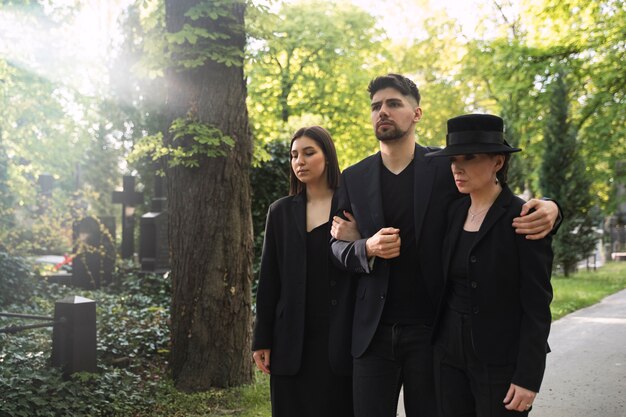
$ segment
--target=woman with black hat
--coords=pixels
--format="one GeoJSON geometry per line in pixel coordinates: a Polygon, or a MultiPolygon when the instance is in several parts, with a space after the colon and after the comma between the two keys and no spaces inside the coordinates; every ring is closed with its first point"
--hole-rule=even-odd
{"type": "Polygon", "coordinates": [[[512,219],[518,216],[524,201],[513,194],[505,183],[510,154],[521,150],[508,145],[503,136],[503,120],[497,116],[482,114],[462,115],[448,121],[447,147],[426,156],[449,157],[457,189],[468,196],[455,202],[449,209],[447,235],[443,246],[446,293],[439,306],[433,334],[436,356],[436,373],[440,412],[443,417],[527,415],[541,384],[548,347],[547,340],[551,322],[550,303],[552,299],[551,274],[553,256],[550,237],[540,240],[529,240],[515,232],[511,226],[512,219]]]}

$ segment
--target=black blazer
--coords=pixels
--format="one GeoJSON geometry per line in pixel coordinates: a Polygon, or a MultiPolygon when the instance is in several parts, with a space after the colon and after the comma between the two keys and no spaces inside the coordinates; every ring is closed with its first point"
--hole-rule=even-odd
{"type": "MultiPolygon", "coordinates": [[[[306,276],[306,195],[300,194],[282,198],[273,203],[268,211],[257,294],[256,317],[253,337],[252,350],[271,349],[270,360],[270,368],[273,375],[294,375],[300,369],[303,346],[305,324],[306,276]]],[[[330,248],[328,246],[330,298],[328,302],[330,314],[329,343],[328,352],[331,368],[337,375],[350,375],[352,370],[352,359],[350,353],[350,339],[354,300],[354,284],[346,272],[339,270],[330,259],[330,248]]],[[[332,215],[336,206],[333,198],[332,215]]]]}
{"type": "MultiPolygon", "coordinates": [[[[539,391],[545,367],[546,354],[549,350],[547,343],[551,320],[550,303],[552,299],[552,289],[550,281],[553,255],[550,237],[540,240],[529,240],[515,232],[511,226],[513,218],[518,216],[525,201],[513,195],[508,186],[504,188],[487,213],[470,251],[468,262],[468,275],[470,286],[472,339],[477,356],[485,363],[496,365],[516,364],[516,368],[512,383],[536,392],[539,391]]],[[[450,220],[444,244],[444,278],[447,284],[450,263],[470,205],[469,196],[452,204],[449,212],[450,220]]],[[[441,313],[445,308],[445,300],[441,301],[433,335],[435,341],[439,330],[441,313]]]]}
{"type": "MultiPolygon", "coordinates": [[[[331,244],[334,258],[342,268],[359,274],[358,279],[352,337],[352,355],[358,358],[366,351],[378,326],[386,298],[389,275],[388,262],[383,259],[375,259],[373,270],[369,268],[365,246],[366,240],[384,227],[393,226],[385,224],[382,206],[380,175],[382,164],[380,152],[344,170],[341,179],[341,185],[337,192],[337,214],[341,215],[343,209],[351,212],[355,218],[360,232],[364,238],[353,242],[340,241],[333,239],[331,244]]],[[[446,214],[449,204],[460,196],[452,178],[449,159],[445,158],[425,158],[424,154],[430,150],[416,144],[414,158],[415,179],[414,184],[414,216],[418,263],[434,306],[436,307],[443,291],[443,282],[441,262],[441,249],[446,226],[446,214]]]]}

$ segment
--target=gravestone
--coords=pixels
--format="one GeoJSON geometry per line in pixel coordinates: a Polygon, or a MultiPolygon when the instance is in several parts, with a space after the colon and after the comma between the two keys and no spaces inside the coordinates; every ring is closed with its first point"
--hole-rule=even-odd
{"type": "Polygon", "coordinates": [[[47,174],[41,174],[38,178],[38,183],[40,187],[40,195],[48,197],[52,196],[52,192],[54,185],[54,176],[47,174]]]}
{"type": "Polygon", "coordinates": [[[111,217],[101,217],[97,219],[93,217],[86,217],[74,223],[73,231],[74,241],[74,252],[75,256],[72,262],[72,284],[87,289],[92,289],[111,283],[115,262],[115,219],[111,217]]]}
{"type": "Polygon", "coordinates": [[[51,361],[53,366],[60,367],[65,378],[76,372],[97,372],[97,341],[96,318],[96,305],[95,301],[78,296],[71,296],[55,302],[52,354],[51,361]]]}
{"type": "Polygon", "coordinates": [[[132,258],[134,251],[134,211],[135,207],[143,203],[143,192],[135,192],[135,178],[132,176],[123,176],[123,187],[122,191],[115,191],[112,195],[112,203],[122,205],[122,238],[121,257],[124,259],[132,258]]]}
{"type": "Polygon", "coordinates": [[[163,184],[163,178],[159,176],[155,176],[155,191],[152,200],[151,211],[143,215],[140,220],[140,246],[139,255],[142,271],[163,272],[169,270],[168,218],[168,214],[166,210],[166,199],[164,195],[163,184]]]}

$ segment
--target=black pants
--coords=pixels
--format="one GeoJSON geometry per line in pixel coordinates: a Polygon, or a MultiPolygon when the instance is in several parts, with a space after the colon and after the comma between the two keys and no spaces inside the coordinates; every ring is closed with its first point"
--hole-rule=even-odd
{"type": "Polygon", "coordinates": [[[528,415],[528,411],[522,412],[506,410],[503,401],[509,388],[515,369],[515,364],[500,366],[487,365],[481,362],[475,353],[473,346],[471,324],[468,316],[448,309],[443,318],[439,335],[435,344],[435,375],[437,386],[438,409],[441,417],[522,417],[528,415]]]}
{"type": "Polygon", "coordinates": [[[400,387],[404,384],[404,403],[407,417],[436,417],[432,348],[430,342],[432,327],[423,325],[381,325],[380,325],[367,351],[360,357],[354,359],[353,381],[355,413],[356,417],[396,417],[400,387]]]}

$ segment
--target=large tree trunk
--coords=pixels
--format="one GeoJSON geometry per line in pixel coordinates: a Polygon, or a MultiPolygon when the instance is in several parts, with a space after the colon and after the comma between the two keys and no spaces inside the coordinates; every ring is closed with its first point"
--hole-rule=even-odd
{"type": "MultiPolygon", "coordinates": [[[[250,209],[249,170],[251,159],[251,141],[245,102],[246,89],[242,66],[226,66],[209,60],[203,66],[193,69],[169,69],[166,75],[168,121],[191,116],[200,122],[214,125],[236,142],[226,157],[200,157],[198,168],[172,167],[167,169],[167,187],[170,218],[169,228],[173,290],[171,324],[172,345],[170,366],[177,388],[187,391],[199,391],[214,387],[226,387],[250,382],[253,375],[250,351],[251,303],[252,228],[250,209]]],[[[213,31],[225,31],[219,20],[190,21],[184,14],[201,0],[166,0],[166,23],[168,32],[178,32],[186,22],[213,31]]],[[[235,19],[241,33],[231,33],[230,40],[218,41],[243,51],[245,40],[243,25],[244,4],[235,0],[229,19],[235,19]]],[[[166,132],[164,140],[167,145],[172,143],[171,134],[166,132]]]]}

